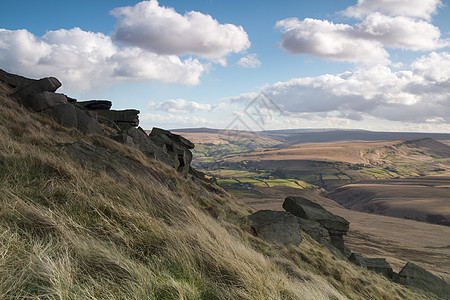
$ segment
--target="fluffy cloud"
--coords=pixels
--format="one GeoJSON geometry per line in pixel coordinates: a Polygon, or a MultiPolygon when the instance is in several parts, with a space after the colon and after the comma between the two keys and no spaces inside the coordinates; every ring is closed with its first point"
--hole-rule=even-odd
{"type": "Polygon", "coordinates": [[[163,115],[159,114],[145,113],[140,113],[140,123],[143,128],[161,127],[165,128],[169,127],[174,126],[175,123],[178,128],[189,127],[198,127],[213,126],[217,126],[217,122],[209,120],[203,117],[191,116],[179,115],[165,114],[163,115]]]}
{"type": "Polygon", "coordinates": [[[307,53],[322,57],[339,61],[362,62],[368,63],[372,62],[387,63],[389,54],[384,49],[381,43],[375,40],[365,39],[359,36],[359,34],[352,26],[344,24],[337,24],[324,20],[306,19],[301,21],[296,18],[289,18],[277,22],[276,27],[281,28],[283,32],[281,46],[291,54],[300,54],[307,53]]]}
{"type": "Polygon", "coordinates": [[[112,41],[110,37],[100,33],[85,32],[77,27],[69,30],[62,30],[50,31],[40,38],[25,30],[19,30],[13,31],[0,29],[0,65],[4,68],[23,75],[34,77],[55,76],[60,79],[68,90],[86,90],[98,86],[104,86],[117,81],[131,80],[135,81],[152,80],[157,80],[170,83],[180,83],[190,85],[198,84],[201,75],[207,68],[196,59],[189,58],[182,61],[178,56],[170,55],[160,55],[137,48],[118,48],[112,41]]]}
{"type": "Polygon", "coordinates": [[[183,16],[176,13],[174,9],[159,6],[156,0],[141,2],[132,7],[123,7],[115,9],[112,13],[118,17],[114,38],[108,35],[86,31],[76,28],[68,30],[62,29],[48,32],[42,36],[36,36],[26,30],[12,30],[0,29],[0,65],[8,71],[31,77],[55,76],[63,82],[63,90],[68,91],[88,90],[95,87],[111,85],[118,81],[141,81],[152,80],[189,85],[199,84],[201,75],[210,69],[211,64],[226,66],[225,56],[230,53],[246,50],[250,45],[247,34],[242,27],[230,24],[220,24],[210,16],[195,12],[189,12],[183,16]],[[178,55],[193,54],[209,59],[206,61],[190,57],[183,59],[178,55]],[[118,46],[117,41],[127,46],[118,46]]]}
{"type": "Polygon", "coordinates": [[[233,52],[239,52],[247,49],[250,45],[247,34],[242,27],[231,24],[221,24],[210,16],[194,11],[188,12],[184,15],[180,15],[172,8],[160,6],[157,0],[141,2],[131,7],[122,7],[114,9],[111,13],[119,19],[116,25],[116,30],[113,34],[113,38],[118,42],[125,45],[134,46],[153,52],[160,54],[167,54],[178,55],[193,54],[209,58],[221,57],[233,52]]]}
{"type": "MultiPolygon", "coordinates": [[[[297,78],[284,82],[279,82],[262,90],[289,115],[303,117],[308,114],[333,114],[341,118],[356,120],[371,117],[393,121],[398,121],[416,123],[450,123],[450,72],[448,67],[450,63],[450,53],[442,52],[419,58],[412,64],[410,69],[396,72],[385,66],[379,65],[366,68],[353,72],[347,72],[337,75],[324,75],[316,77],[297,78]],[[444,66],[442,69],[436,66],[444,66]]],[[[254,94],[245,94],[235,100],[249,102],[254,94]]]]}
{"type": "Polygon", "coordinates": [[[433,52],[428,56],[424,56],[416,60],[412,65],[412,69],[416,75],[422,76],[425,80],[430,81],[436,83],[448,83],[450,79],[450,54],[446,52],[440,53],[433,52]]]}
{"type": "Polygon", "coordinates": [[[417,18],[430,19],[432,14],[436,13],[437,8],[441,6],[442,4],[441,0],[358,0],[357,5],[347,8],[343,13],[348,16],[352,17],[361,18],[374,12],[380,12],[386,15],[393,16],[404,16],[417,18]]]}
{"type": "Polygon", "coordinates": [[[173,113],[178,113],[185,114],[192,113],[200,111],[209,111],[213,110],[213,106],[209,104],[204,104],[192,101],[192,102],[187,101],[183,99],[170,99],[163,102],[154,103],[156,102],[150,102],[148,106],[151,109],[173,113]]]}
{"type": "Polygon", "coordinates": [[[248,54],[240,59],[237,63],[240,66],[244,68],[256,68],[260,66],[261,64],[261,63],[258,59],[256,54],[248,54]]]}
{"type": "Polygon", "coordinates": [[[389,17],[376,12],[367,16],[362,23],[355,25],[359,36],[367,39],[381,42],[385,46],[391,48],[399,48],[411,50],[432,50],[444,47],[448,45],[448,42],[440,39],[440,30],[431,24],[422,20],[416,20],[406,17],[401,16],[395,17],[389,17]]]}
{"type": "Polygon", "coordinates": [[[296,18],[291,18],[278,21],[275,25],[283,31],[281,46],[291,54],[302,54],[306,53],[328,59],[358,63],[378,63],[385,64],[390,63],[389,54],[385,48],[399,48],[404,50],[423,51],[429,51],[445,47],[450,44],[448,40],[442,40],[439,28],[428,22],[431,15],[441,3],[439,0],[359,0],[358,5],[350,7],[344,12],[346,15],[361,18],[362,22],[352,26],[347,24],[336,24],[325,20],[305,19],[301,21],[296,18]]]}

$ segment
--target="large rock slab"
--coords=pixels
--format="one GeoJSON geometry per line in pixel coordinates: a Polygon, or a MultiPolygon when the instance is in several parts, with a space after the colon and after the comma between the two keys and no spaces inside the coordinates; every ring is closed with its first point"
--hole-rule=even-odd
{"type": "Polygon", "coordinates": [[[399,273],[399,283],[408,286],[419,288],[423,290],[431,292],[445,299],[450,299],[450,285],[440,278],[430,272],[419,266],[411,262],[408,262],[399,273]]]}
{"type": "Polygon", "coordinates": [[[28,108],[36,112],[40,112],[51,107],[63,104],[67,104],[68,100],[64,94],[57,93],[45,91],[41,92],[34,92],[29,94],[25,96],[20,97],[14,96],[19,103],[28,108]]]}
{"type": "Polygon", "coordinates": [[[192,142],[182,136],[163,129],[154,127],[151,132],[150,135],[152,137],[157,136],[162,137],[160,136],[165,136],[169,138],[172,141],[174,141],[181,144],[185,146],[189,149],[192,149],[196,146],[192,142]]]}
{"type": "Polygon", "coordinates": [[[322,206],[305,198],[301,197],[287,197],[283,203],[283,207],[286,211],[291,213],[301,218],[315,221],[319,223],[331,233],[346,233],[349,229],[349,222],[343,218],[332,213],[323,208],[322,206]]]}
{"type": "Polygon", "coordinates": [[[132,109],[128,109],[126,110],[95,110],[95,112],[99,115],[104,117],[112,121],[117,124],[120,128],[127,129],[130,127],[135,127],[139,125],[139,118],[138,116],[140,112],[139,110],[132,109]]]}
{"type": "Polygon", "coordinates": [[[57,78],[53,77],[47,77],[37,80],[35,80],[28,85],[27,85],[13,93],[12,96],[17,97],[24,97],[32,93],[49,92],[54,92],[62,85],[61,83],[57,78]]]}
{"type": "Polygon", "coordinates": [[[88,101],[78,101],[74,104],[78,107],[82,109],[91,110],[110,110],[110,109],[112,106],[112,102],[108,100],[90,100],[88,101]]]}
{"type": "Polygon", "coordinates": [[[105,133],[104,132],[101,125],[93,118],[89,116],[83,111],[77,108],[76,107],[77,125],[77,129],[84,133],[85,134],[97,134],[102,135],[105,133]]]}
{"type": "Polygon", "coordinates": [[[371,270],[375,272],[383,275],[390,279],[394,278],[393,277],[393,270],[389,263],[387,262],[385,258],[364,258],[368,270],[371,270]]]}
{"type": "Polygon", "coordinates": [[[261,210],[249,216],[254,233],[259,237],[272,243],[280,243],[286,245],[293,245],[297,246],[301,244],[302,238],[297,218],[293,215],[289,213],[279,211],[261,210]]]}
{"type": "Polygon", "coordinates": [[[0,70],[0,81],[1,81],[7,84],[12,89],[17,91],[17,90],[26,86],[34,83],[36,80],[13,74],[7,72],[1,69],[0,70]]]}
{"type": "Polygon", "coordinates": [[[78,124],[76,109],[74,105],[70,104],[60,104],[62,105],[57,105],[47,109],[43,111],[43,113],[51,117],[58,123],[66,127],[73,128],[77,128],[78,124]]]}
{"type": "Polygon", "coordinates": [[[58,123],[66,127],[75,128],[79,130],[85,134],[98,134],[102,135],[104,133],[102,128],[100,124],[94,119],[90,117],[84,112],[74,106],[74,105],[69,103],[65,104],[62,104],[51,107],[41,112],[51,117],[58,123]]]}

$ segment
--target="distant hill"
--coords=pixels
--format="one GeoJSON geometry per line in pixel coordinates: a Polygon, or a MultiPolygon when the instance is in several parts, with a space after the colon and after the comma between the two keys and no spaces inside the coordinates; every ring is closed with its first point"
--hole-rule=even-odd
{"type": "MultiPolygon", "coordinates": [[[[435,133],[413,132],[379,132],[363,130],[322,129],[291,129],[289,130],[280,130],[258,131],[254,132],[248,131],[239,131],[239,135],[246,136],[252,135],[279,142],[280,146],[285,146],[303,143],[319,143],[328,142],[351,141],[386,141],[412,139],[430,138],[441,141],[450,141],[450,133],[435,133]]],[[[213,137],[217,140],[227,140],[228,135],[226,131],[220,129],[202,128],[189,128],[187,129],[174,129],[173,132],[181,133],[195,143],[206,143],[213,137]]]]}

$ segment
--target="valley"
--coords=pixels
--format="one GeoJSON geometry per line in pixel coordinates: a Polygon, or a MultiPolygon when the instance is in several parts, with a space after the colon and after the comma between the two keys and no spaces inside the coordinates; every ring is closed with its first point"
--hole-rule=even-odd
{"type": "Polygon", "coordinates": [[[283,210],[281,206],[286,196],[306,195],[336,214],[350,221],[351,226],[345,241],[350,250],[371,257],[386,257],[397,272],[407,261],[413,261],[446,279],[450,280],[450,202],[450,134],[432,135],[392,133],[379,133],[347,131],[302,132],[276,132],[225,134],[220,134],[214,130],[204,131],[192,129],[182,133],[196,143],[193,165],[207,175],[216,179],[219,184],[236,197],[255,210],[283,210]]]}

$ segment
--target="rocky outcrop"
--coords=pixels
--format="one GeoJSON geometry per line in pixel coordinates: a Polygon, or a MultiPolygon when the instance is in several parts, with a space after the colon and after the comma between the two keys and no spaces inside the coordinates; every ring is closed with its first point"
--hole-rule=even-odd
{"type": "Polygon", "coordinates": [[[53,118],[57,122],[62,125],[71,128],[75,128],[79,130],[85,134],[96,134],[103,135],[104,133],[102,128],[100,124],[94,119],[89,116],[83,111],[77,108],[73,104],[67,103],[53,106],[41,112],[53,118]]]}
{"type": "Polygon", "coordinates": [[[140,150],[150,158],[162,161],[172,166],[185,176],[189,173],[192,154],[190,150],[194,148],[194,144],[183,137],[155,127],[149,137],[142,128],[136,128],[139,124],[139,110],[132,109],[122,110],[111,110],[112,102],[107,100],[96,100],[82,101],[54,92],[62,85],[58,79],[51,77],[35,80],[8,73],[0,69],[0,81],[12,90],[9,94],[16,101],[32,111],[46,115],[54,119],[57,123],[70,128],[75,128],[86,134],[94,134],[107,135],[117,141],[140,150]]]}
{"type": "Polygon", "coordinates": [[[431,273],[417,265],[409,261],[398,274],[398,282],[404,285],[418,288],[427,291],[431,292],[445,299],[450,299],[450,285],[440,278],[431,273]]]}
{"type": "Polygon", "coordinates": [[[318,242],[327,247],[338,259],[347,260],[350,252],[344,245],[343,236],[348,230],[349,226],[349,222],[344,219],[325,210],[322,206],[302,197],[287,197],[282,205],[286,212],[265,210],[257,212],[249,216],[255,234],[260,237],[269,241],[299,245],[301,240],[300,230],[305,232],[318,242]],[[293,243],[296,239],[300,239],[297,243],[293,243]]]}
{"type": "Polygon", "coordinates": [[[75,104],[78,107],[82,109],[89,110],[110,110],[112,106],[112,102],[108,100],[91,100],[87,101],[76,101],[75,104]]]}
{"type": "Polygon", "coordinates": [[[94,110],[95,114],[99,115],[112,121],[117,124],[118,127],[125,130],[139,125],[139,118],[138,116],[140,112],[139,110],[132,109],[129,109],[125,110],[94,110]]]}
{"type": "Polygon", "coordinates": [[[320,224],[320,228],[317,224],[312,227],[313,223],[309,223],[309,226],[304,226],[305,232],[310,233],[312,237],[316,236],[316,240],[326,246],[332,245],[333,247],[328,247],[335,252],[333,248],[337,249],[342,253],[344,257],[348,257],[350,255],[350,251],[345,246],[343,236],[346,235],[349,228],[349,222],[343,218],[332,213],[323,208],[322,206],[303,197],[287,197],[283,204],[283,208],[287,211],[302,219],[315,222],[320,224]],[[317,235],[321,227],[328,232],[328,236],[321,234],[317,235]]]}
{"type": "MultiPolygon", "coordinates": [[[[103,134],[103,130],[99,123],[77,107],[70,103],[66,95],[54,92],[62,85],[60,81],[53,77],[42,78],[38,80],[30,79],[20,76],[8,73],[0,69],[0,80],[10,86],[12,90],[9,96],[30,110],[50,116],[57,122],[64,126],[77,129],[86,134],[103,134]]],[[[71,103],[74,99],[69,98],[71,103]]]]}
{"type": "Polygon", "coordinates": [[[157,128],[153,128],[149,136],[150,139],[157,145],[161,147],[165,150],[168,155],[173,166],[176,169],[181,173],[185,175],[189,172],[190,164],[192,160],[192,154],[190,150],[194,148],[194,144],[180,135],[174,134],[169,131],[163,129],[157,128]]]}
{"type": "Polygon", "coordinates": [[[280,243],[286,245],[292,245],[296,246],[300,245],[302,238],[297,218],[292,214],[280,211],[261,210],[249,216],[252,228],[256,236],[273,243],[280,243]]]}
{"type": "Polygon", "coordinates": [[[364,258],[368,270],[371,270],[375,272],[383,275],[390,279],[393,279],[393,270],[389,263],[387,262],[385,258],[364,258]]]}
{"type": "Polygon", "coordinates": [[[149,157],[155,159],[160,160],[168,164],[173,166],[173,162],[171,161],[169,156],[165,150],[152,141],[149,137],[141,127],[136,128],[130,127],[129,129],[117,132],[117,133],[111,136],[111,138],[117,141],[140,150],[142,152],[149,157]]]}
{"type": "Polygon", "coordinates": [[[367,269],[367,266],[364,258],[362,254],[360,253],[352,253],[349,257],[349,261],[365,269],[367,269]]]}

